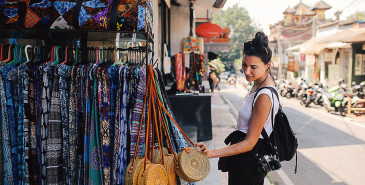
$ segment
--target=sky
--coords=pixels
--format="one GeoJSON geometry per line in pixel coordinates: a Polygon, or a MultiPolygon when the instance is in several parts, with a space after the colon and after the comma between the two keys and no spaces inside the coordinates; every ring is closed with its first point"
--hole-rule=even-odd
{"type": "MultiPolygon", "coordinates": [[[[232,6],[237,3],[248,10],[250,17],[254,20],[256,24],[259,24],[261,29],[268,35],[270,34],[269,25],[274,24],[279,21],[282,20],[283,16],[282,12],[289,6],[292,7],[299,3],[300,0],[227,0],[227,1],[222,9],[226,9],[232,6]]],[[[328,4],[333,7],[326,12],[326,18],[335,18],[334,13],[338,10],[342,10],[343,13],[341,14],[340,19],[343,20],[348,16],[357,11],[365,11],[365,0],[323,0],[328,4]]],[[[311,6],[320,0],[302,0],[302,2],[309,6],[311,6]]]]}

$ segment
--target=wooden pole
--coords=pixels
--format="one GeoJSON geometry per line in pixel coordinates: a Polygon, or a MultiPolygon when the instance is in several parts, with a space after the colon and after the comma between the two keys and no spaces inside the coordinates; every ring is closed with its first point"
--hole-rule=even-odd
{"type": "Polygon", "coordinates": [[[351,97],[349,97],[348,104],[347,117],[350,118],[351,112],[351,97]]]}

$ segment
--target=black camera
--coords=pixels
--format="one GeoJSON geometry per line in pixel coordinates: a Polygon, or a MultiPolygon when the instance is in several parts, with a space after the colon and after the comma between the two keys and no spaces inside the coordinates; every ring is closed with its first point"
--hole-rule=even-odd
{"type": "Polygon", "coordinates": [[[281,164],[280,162],[275,156],[271,155],[264,155],[263,157],[259,158],[258,163],[258,170],[261,174],[265,174],[271,171],[277,170],[281,168],[281,164]]]}

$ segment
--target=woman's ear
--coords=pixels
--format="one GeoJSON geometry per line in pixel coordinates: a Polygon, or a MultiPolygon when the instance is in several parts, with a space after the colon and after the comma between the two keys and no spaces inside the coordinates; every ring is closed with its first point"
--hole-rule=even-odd
{"type": "Polygon", "coordinates": [[[269,69],[271,65],[271,60],[267,65],[267,69],[269,69]]]}

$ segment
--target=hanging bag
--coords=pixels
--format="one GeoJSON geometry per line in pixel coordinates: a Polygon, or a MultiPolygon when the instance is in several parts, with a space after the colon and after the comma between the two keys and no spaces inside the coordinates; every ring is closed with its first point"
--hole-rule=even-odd
{"type": "MultiPolygon", "coordinates": [[[[160,136],[159,128],[157,123],[157,119],[155,106],[154,95],[152,91],[154,88],[154,84],[153,73],[149,73],[150,77],[149,75],[147,86],[148,90],[145,96],[149,96],[148,107],[146,134],[145,152],[144,169],[139,172],[138,176],[137,185],[163,185],[168,183],[166,171],[164,165],[163,167],[164,161],[164,157],[162,149],[162,142],[160,136]],[[147,164],[148,158],[151,160],[153,157],[153,146],[154,140],[150,141],[150,136],[153,135],[153,128],[155,128],[158,141],[158,147],[160,151],[160,155],[162,159],[161,162],[162,164],[157,163],[153,163],[147,164]]],[[[150,70],[152,69],[150,66],[150,70]]]]}
{"type": "MultiPolygon", "coordinates": [[[[207,177],[210,171],[210,164],[208,158],[205,154],[194,147],[186,147],[188,148],[184,148],[178,153],[177,158],[178,164],[176,167],[176,172],[180,178],[188,182],[196,182],[202,180],[207,177]]],[[[194,144],[187,135],[186,135],[168,112],[164,106],[159,98],[156,98],[159,105],[182,133],[193,146],[194,144]]],[[[156,94],[157,96],[157,91],[154,87],[152,93],[156,94]]],[[[153,73],[152,66],[150,69],[150,73],[153,73]]]]}

